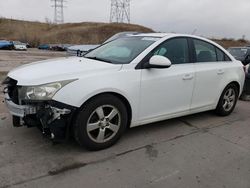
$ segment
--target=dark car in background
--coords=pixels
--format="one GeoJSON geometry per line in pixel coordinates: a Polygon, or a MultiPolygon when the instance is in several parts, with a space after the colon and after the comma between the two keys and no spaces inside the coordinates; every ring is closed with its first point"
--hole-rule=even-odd
{"type": "Polygon", "coordinates": [[[246,66],[246,76],[244,88],[243,94],[248,95],[250,95],[250,66],[248,66],[250,65],[246,66]]]}
{"type": "Polygon", "coordinates": [[[228,48],[229,53],[234,56],[237,60],[241,61],[244,66],[245,71],[246,73],[246,77],[243,92],[241,98],[241,99],[245,99],[247,95],[250,95],[250,65],[249,67],[250,59],[250,47],[248,46],[246,47],[234,47],[228,48]]]}
{"type": "Polygon", "coordinates": [[[0,49],[3,50],[10,50],[14,49],[14,45],[13,42],[5,40],[0,40],[0,49]]]}
{"type": "Polygon", "coordinates": [[[229,53],[235,57],[235,59],[236,59],[242,62],[244,64],[242,65],[247,65],[249,63],[250,59],[250,47],[231,47],[229,48],[228,49],[229,53]]]}
{"type": "Polygon", "coordinates": [[[38,46],[38,49],[43,50],[49,50],[50,49],[50,45],[48,44],[42,44],[38,46]]]}

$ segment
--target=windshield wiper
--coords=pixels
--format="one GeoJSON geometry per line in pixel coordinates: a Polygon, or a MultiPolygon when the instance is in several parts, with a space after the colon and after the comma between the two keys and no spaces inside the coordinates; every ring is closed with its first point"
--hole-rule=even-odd
{"type": "Polygon", "coordinates": [[[101,58],[95,57],[89,57],[83,56],[86,58],[96,60],[105,62],[113,64],[113,62],[109,60],[101,58]]]}

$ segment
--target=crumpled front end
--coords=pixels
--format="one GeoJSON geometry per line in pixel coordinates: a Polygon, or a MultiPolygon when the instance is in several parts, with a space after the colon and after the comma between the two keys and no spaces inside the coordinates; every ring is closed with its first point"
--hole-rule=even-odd
{"type": "Polygon", "coordinates": [[[22,100],[19,96],[19,92],[22,86],[17,86],[17,81],[13,79],[8,77],[3,83],[5,87],[4,88],[5,103],[10,112],[13,116],[13,123],[14,127],[26,126],[29,127],[37,127],[41,130],[43,134],[51,137],[55,141],[60,141],[65,139],[69,137],[70,128],[70,124],[74,113],[77,108],[55,101],[51,100],[43,101],[22,100]]]}

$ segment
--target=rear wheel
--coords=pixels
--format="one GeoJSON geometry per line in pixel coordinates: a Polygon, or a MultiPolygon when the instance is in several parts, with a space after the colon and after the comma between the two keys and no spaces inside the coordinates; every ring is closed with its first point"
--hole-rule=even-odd
{"type": "Polygon", "coordinates": [[[221,96],[216,109],[215,111],[218,115],[222,116],[226,116],[230,114],[231,114],[235,107],[237,102],[239,93],[238,90],[237,86],[234,84],[229,84],[224,90],[221,96]]]}
{"type": "Polygon", "coordinates": [[[76,141],[82,146],[83,146],[90,150],[100,150],[109,147],[118,141],[125,129],[127,124],[128,118],[126,108],[122,101],[118,98],[114,96],[109,94],[104,94],[106,95],[101,95],[96,97],[88,102],[81,108],[74,126],[74,133],[76,141]]]}

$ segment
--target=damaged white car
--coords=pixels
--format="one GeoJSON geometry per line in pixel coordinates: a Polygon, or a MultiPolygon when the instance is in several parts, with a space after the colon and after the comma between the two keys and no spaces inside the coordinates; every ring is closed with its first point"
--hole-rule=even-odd
{"type": "Polygon", "coordinates": [[[13,117],[14,126],[39,127],[44,134],[49,135],[54,140],[61,140],[73,135],[79,144],[91,150],[97,150],[106,148],[116,143],[127,128],[209,110],[214,110],[218,114],[223,116],[228,115],[234,110],[238,97],[242,91],[245,76],[241,62],[234,59],[227,51],[217,44],[207,39],[188,35],[153,33],[155,34],[139,34],[117,39],[101,46],[90,52],[83,57],[70,57],[43,61],[22,66],[10,72],[4,83],[5,87],[4,91],[6,104],[13,117]]]}

